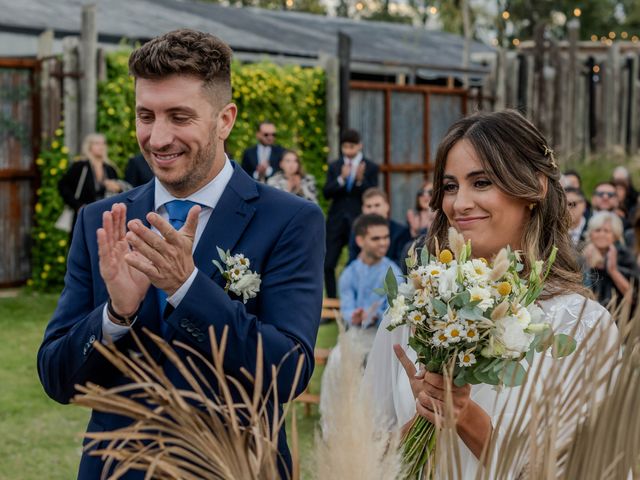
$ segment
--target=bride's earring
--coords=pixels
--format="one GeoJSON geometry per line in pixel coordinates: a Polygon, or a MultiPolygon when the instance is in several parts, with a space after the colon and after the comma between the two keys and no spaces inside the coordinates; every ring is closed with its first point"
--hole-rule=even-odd
{"type": "Polygon", "coordinates": [[[535,203],[530,203],[528,206],[528,207],[530,211],[533,210],[534,206],[535,208],[535,203]]]}

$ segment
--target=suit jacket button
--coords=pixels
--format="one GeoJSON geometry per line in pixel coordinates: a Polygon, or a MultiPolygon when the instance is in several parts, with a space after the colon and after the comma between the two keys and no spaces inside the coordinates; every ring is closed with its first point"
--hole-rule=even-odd
{"type": "Polygon", "coordinates": [[[204,341],[205,337],[206,336],[202,333],[199,333],[196,338],[197,341],[201,343],[204,341]]]}
{"type": "Polygon", "coordinates": [[[189,332],[190,333],[194,331],[194,327],[190,324],[186,327],[187,332],[189,332]]]}
{"type": "Polygon", "coordinates": [[[184,328],[190,323],[188,319],[184,318],[180,320],[180,326],[184,328]]]}
{"type": "Polygon", "coordinates": [[[96,339],[95,335],[91,335],[89,339],[89,344],[90,344],[94,343],[96,339]]]}

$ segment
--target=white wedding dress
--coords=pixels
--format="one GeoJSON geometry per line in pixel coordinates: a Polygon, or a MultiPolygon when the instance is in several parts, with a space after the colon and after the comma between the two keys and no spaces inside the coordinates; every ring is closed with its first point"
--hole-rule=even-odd
{"type": "MultiPolygon", "coordinates": [[[[415,403],[406,373],[397,359],[391,346],[399,343],[405,350],[409,358],[416,362],[416,353],[408,346],[409,328],[403,325],[391,331],[386,330],[388,322],[384,321],[380,326],[369,355],[363,386],[369,390],[378,407],[377,421],[382,428],[399,428],[415,416],[415,403]]],[[[606,335],[611,343],[617,339],[618,330],[611,320],[609,313],[601,305],[578,294],[566,294],[539,303],[555,333],[574,333],[574,338],[580,343],[590,329],[598,328],[597,336],[606,335]]],[[[490,385],[472,385],[471,399],[486,411],[492,420],[492,425],[496,425],[503,409],[505,410],[501,431],[508,425],[516,410],[518,388],[504,388],[499,392],[490,385]]],[[[462,479],[474,479],[479,462],[476,458],[460,439],[459,446],[462,470],[462,479]]],[[[555,360],[549,355],[537,354],[532,369],[542,368],[538,384],[555,360]]],[[[562,372],[566,379],[566,383],[571,382],[571,372],[562,372]]]]}

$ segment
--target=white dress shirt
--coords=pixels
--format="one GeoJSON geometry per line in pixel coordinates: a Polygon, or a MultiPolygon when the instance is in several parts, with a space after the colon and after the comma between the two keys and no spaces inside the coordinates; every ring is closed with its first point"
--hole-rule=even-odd
{"type": "MultiPolygon", "coordinates": [[[[197,203],[201,206],[192,252],[194,251],[213,211],[222,195],[233,174],[233,168],[227,156],[223,168],[217,176],[201,189],[185,198],[178,200],[188,200],[197,203]]],[[[169,217],[164,204],[177,198],[170,194],[156,177],[154,183],[154,211],[167,221],[169,217]]],[[[115,324],[109,318],[106,304],[103,311],[103,320],[102,324],[103,334],[103,343],[107,343],[108,337],[115,341],[128,332],[131,327],[115,324]]],[[[196,277],[198,269],[196,267],[190,276],[175,293],[167,298],[167,302],[176,308],[185,296],[196,277]]],[[[153,226],[153,231],[161,235],[153,226]]]]}
{"type": "MultiPolygon", "coordinates": [[[[270,177],[273,173],[273,169],[270,163],[270,159],[272,148],[271,146],[258,143],[257,148],[257,152],[258,164],[264,164],[268,167],[265,172],[265,177],[270,177]]],[[[259,181],[260,177],[256,169],[253,173],[253,178],[259,181]]]]}
{"type": "MultiPolygon", "coordinates": [[[[351,166],[349,178],[354,178],[353,184],[355,185],[355,177],[359,166],[363,159],[363,152],[358,152],[355,157],[351,159],[347,157],[343,159],[346,164],[351,166]]],[[[340,186],[345,186],[347,182],[345,180],[340,174],[337,180],[340,186]]]]}

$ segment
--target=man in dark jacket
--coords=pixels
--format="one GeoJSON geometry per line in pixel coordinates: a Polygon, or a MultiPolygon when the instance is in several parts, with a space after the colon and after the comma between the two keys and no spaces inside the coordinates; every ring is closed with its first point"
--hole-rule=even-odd
{"type": "Polygon", "coordinates": [[[329,165],[326,182],[323,191],[325,198],[331,201],[326,224],[326,255],[324,269],[326,292],[327,296],[332,298],[336,297],[336,288],[335,269],[343,247],[348,244],[351,232],[352,223],[361,213],[362,195],[367,189],[378,185],[378,177],[379,167],[373,162],[365,158],[362,153],[362,145],[360,135],[357,131],[350,129],[344,132],[341,138],[341,157],[329,165]]]}
{"type": "Polygon", "coordinates": [[[277,136],[276,127],[272,122],[264,121],[258,125],[256,136],[258,143],[244,151],[242,161],[242,168],[251,176],[256,180],[263,183],[270,177],[280,169],[279,164],[285,149],[281,146],[274,143],[277,136]]]}

